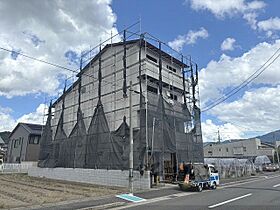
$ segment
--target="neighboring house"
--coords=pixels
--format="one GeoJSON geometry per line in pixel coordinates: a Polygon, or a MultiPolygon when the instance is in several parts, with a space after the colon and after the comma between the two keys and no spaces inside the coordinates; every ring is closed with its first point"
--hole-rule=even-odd
{"type": "Polygon", "coordinates": [[[275,150],[275,146],[267,143],[262,143],[260,139],[256,138],[251,138],[253,139],[245,139],[226,141],[219,143],[209,143],[204,145],[204,157],[209,158],[211,157],[216,158],[247,158],[252,160],[256,157],[259,156],[266,155],[273,161],[275,150]]]}
{"type": "Polygon", "coordinates": [[[5,145],[5,142],[1,136],[0,134],[0,148],[1,152],[4,148],[2,147],[5,147],[6,143],[5,145]]]}
{"type": "Polygon", "coordinates": [[[42,130],[44,126],[42,125],[36,124],[22,123],[18,123],[18,124],[14,129],[10,135],[10,139],[8,147],[8,159],[7,161],[11,163],[19,163],[22,161],[36,161],[38,160],[39,152],[39,144],[42,132],[42,130]]]}
{"type": "Polygon", "coordinates": [[[7,147],[9,140],[9,136],[11,133],[12,132],[5,131],[4,132],[0,132],[0,148],[4,148],[3,149],[7,148],[7,147]]]}
{"type": "Polygon", "coordinates": [[[9,136],[11,132],[5,131],[4,132],[0,132],[0,155],[2,155],[4,161],[6,159],[6,155],[8,147],[9,140],[9,136]]]}

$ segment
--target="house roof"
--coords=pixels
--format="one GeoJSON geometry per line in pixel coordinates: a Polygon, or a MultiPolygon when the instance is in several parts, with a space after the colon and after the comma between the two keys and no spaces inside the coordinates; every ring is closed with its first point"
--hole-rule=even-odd
{"type": "Polygon", "coordinates": [[[3,131],[5,132],[0,132],[0,144],[8,144],[9,140],[9,136],[11,132],[7,131],[3,131]]]}
{"type": "Polygon", "coordinates": [[[11,137],[15,131],[16,131],[19,126],[21,126],[31,134],[36,135],[41,135],[44,127],[44,125],[39,124],[23,123],[18,123],[16,127],[14,128],[9,137],[11,137]]]}
{"type": "MultiPolygon", "coordinates": [[[[81,74],[87,69],[89,68],[91,64],[99,59],[99,58],[108,48],[118,46],[123,45],[123,42],[117,42],[119,43],[107,44],[106,44],[104,48],[84,67],[77,75],[78,78],[80,74],[81,74]]],[[[185,68],[189,67],[184,63],[183,63],[174,57],[170,55],[162,50],[161,51],[161,53],[163,58],[171,60],[172,57],[172,61],[180,66],[184,66],[184,68],[185,68]]],[[[79,80],[76,80],[58,99],[53,103],[53,107],[54,106],[59,102],[62,100],[63,96],[69,92],[79,83],[79,80]]],[[[157,53],[159,53],[160,52],[159,48],[158,48],[145,40],[142,42],[142,46],[145,46],[151,50],[157,53]]],[[[126,41],[126,45],[138,43],[140,40],[141,39],[136,39],[134,40],[130,40],[126,41]]]]}
{"type": "Polygon", "coordinates": [[[272,148],[275,148],[275,145],[273,143],[269,142],[261,142],[262,145],[272,148]]]}
{"type": "Polygon", "coordinates": [[[5,143],[1,136],[0,137],[0,145],[2,144],[6,144],[5,143]]]}
{"type": "Polygon", "coordinates": [[[221,145],[234,143],[238,142],[251,141],[260,140],[257,138],[249,138],[247,139],[235,139],[227,140],[219,142],[206,142],[202,145],[205,147],[209,145],[210,144],[217,146],[215,145],[221,145]]]}

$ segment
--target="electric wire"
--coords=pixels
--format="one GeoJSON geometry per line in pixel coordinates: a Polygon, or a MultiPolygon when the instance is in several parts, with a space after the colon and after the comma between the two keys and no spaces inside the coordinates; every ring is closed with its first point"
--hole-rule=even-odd
{"type": "Polygon", "coordinates": [[[273,60],[272,58],[280,51],[280,48],[278,48],[272,56],[259,68],[245,80],[233,89],[227,93],[223,96],[219,98],[210,104],[203,108],[201,112],[205,112],[217,106],[240,91],[242,89],[245,87],[259,76],[271,65],[280,57],[280,52],[273,60]],[[267,66],[265,65],[268,64],[267,66]],[[272,59],[272,62],[271,60],[272,59]]]}

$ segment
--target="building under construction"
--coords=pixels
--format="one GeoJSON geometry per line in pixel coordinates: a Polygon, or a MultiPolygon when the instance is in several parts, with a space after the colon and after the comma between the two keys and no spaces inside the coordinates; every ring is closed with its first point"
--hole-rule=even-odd
{"type": "Polygon", "coordinates": [[[133,163],[134,170],[145,171],[152,171],[166,180],[171,179],[176,173],[178,162],[203,162],[203,150],[201,130],[198,85],[198,72],[197,65],[191,62],[190,58],[179,54],[175,56],[168,53],[163,48],[167,46],[159,40],[150,38],[147,34],[142,34],[136,39],[126,39],[128,32],[124,31],[122,42],[106,44],[103,48],[99,46],[99,52],[83,66],[81,61],[81,70],[77,75],[78,79],[69,87],[62,94],[50,107],[46,126],[42,136],[38,166],[44,168],[62,167],[67,168],[114,169],[128,170],[129,166],[130,136],[130,125],[133,130],[133,163]]]}

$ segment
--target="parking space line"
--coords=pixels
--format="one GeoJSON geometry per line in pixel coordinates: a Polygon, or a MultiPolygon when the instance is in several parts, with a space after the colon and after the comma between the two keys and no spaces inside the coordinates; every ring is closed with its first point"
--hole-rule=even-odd
{"type": "Polygon", "coordinates": [[[252,193],[251,193],[238,197],[228,200],[224,201],[220,203],[209,206],[208,207],[209,209],[217,207],[231,202],[244,198],[252,195],[252,193]]]}

